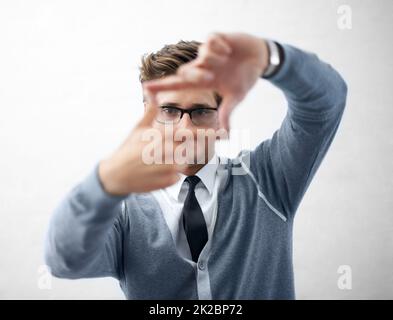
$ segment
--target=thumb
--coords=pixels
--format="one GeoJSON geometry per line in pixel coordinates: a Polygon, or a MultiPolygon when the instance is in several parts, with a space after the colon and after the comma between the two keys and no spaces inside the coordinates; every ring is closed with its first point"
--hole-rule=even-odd
{"type": "Polygon", "coordinates": [[[227,133],[227,136],[229,136],[230,126],[230,115],[232,111],[236,104],[236,100],[231,96],[224,96],[221,104],[219,108],[219,115],[218,113],[220,127],[224,129],[227,133]]]}

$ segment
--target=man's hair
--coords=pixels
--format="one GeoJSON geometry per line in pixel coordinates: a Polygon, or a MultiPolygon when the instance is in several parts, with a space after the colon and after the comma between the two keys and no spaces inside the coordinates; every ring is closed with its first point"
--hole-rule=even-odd
{"type": "MultiPolygon", "coordinates": [[[[182,65],[195,59],[198,53],[198,47],[202,44],[197,41],[185,41],[181,40],[176,44],[165,45],[162,49],[156,52],[143,55],[141,61],[139,80],[141,82],[158,79],[166,76],[175,74],[178,68],[182,65]]],[[[222,98],[217,92],[213,92],[218,106],[220,105],[222,98]]]]}

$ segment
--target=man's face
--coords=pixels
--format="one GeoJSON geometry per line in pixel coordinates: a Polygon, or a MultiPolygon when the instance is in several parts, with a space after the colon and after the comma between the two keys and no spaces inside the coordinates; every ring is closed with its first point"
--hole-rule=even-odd
{"type": "MultiPolygon", "coordinates": [[[[217,109],[217,103],[213,90],[201,89],[187,89],[183,90],[167,91],[158,92],[156,96],[159,109],[158,111],[157,120],[153,123],[153,127],[163,132],[173,130],[172,139],[175,145],[181,142],[193,140],[194,149],[193,154],[194,163],[201,163],[201,159],[203,158],[204,163],[208,162],[214,152],[215,133],[218,128],[218,112],[213,109],[217,109]],[[177,108],[187,110],[195,110],[192,114],[192,120],[189,114],[185,113],[179,120],[180,112],[177,108]],[[207,135],[211,135],[209,139],[207,135]]],[[[187,145],[188,152],[192,146],[187,145]]]]}

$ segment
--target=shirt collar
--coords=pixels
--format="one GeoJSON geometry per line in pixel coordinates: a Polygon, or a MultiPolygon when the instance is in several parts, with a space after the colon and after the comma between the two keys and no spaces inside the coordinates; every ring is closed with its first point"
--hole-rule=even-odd
{"type": "MultiPolygon", "coordinates": [[[[216,154],[214,154],[207,164],[202,167],[195,175],[199,177],[204,185],[208,191],[210,195],[213,193],[214,186],[218,164],[218,158],[216,154]]],[[[166,188],[165,189],[172,198],[179,200],[180,191],[187,176],[179,172],[180,179],[174,184],[166,188]]]]}

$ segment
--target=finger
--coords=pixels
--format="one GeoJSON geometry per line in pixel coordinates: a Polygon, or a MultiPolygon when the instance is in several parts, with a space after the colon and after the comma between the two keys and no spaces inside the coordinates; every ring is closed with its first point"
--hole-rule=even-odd
{"type": "Polygon", "coordinates": [[[152,80],[145,83],[146,87],[153,92],[169,90],[176,90],[192,88],[206,88],[210,86],[214,76],[210,71],[204,70],[197,68],[193,68],[192,70],[188,70],[186,76],[178,75],[169,76],[161,79],[156,80],[152,80]]]}
{"type": "Polygon", "coordinates": [[[227,96],[227,97],[224,96],[223,100],[219,108],[218,119],[219,117],[219,124],[221,128],[227,131],[229,137],[230,125],[230,115],[234,107],[236,106],[237,102],[235,98],[231,96],[227,96]]]}
{"type": "Polygon", "coordinates": [[[181,70],[182,74],[179,74],[185,81],[195,85],[201,86],[202,87],[207,86],[211,83],[214,78],[214,74],[210,71],[202,68],[194,67],[185,67],[181,70]]]}
{"type": "Polygon", "coordinates": [[[224,129],[228,136],[229,136],[230,125],[229,124],[229,113],[223,110],[220,112],[219,113],[219,117],[220,129],[224,129]]]}
{"type": "Polygon", "coordinates": [[[177,75],[172,75],[174,76],[167,76],[167,77],[156,80],[152,80],[145,83],[146,87],[153,92],[169,90],[176,90],[185,88],[189,87],[190,84],[186,83],[185,82],[183,78],[177,75]]]}
{"type": "MultiPolygon", "coordinates": [[[[198,67],[205,67],[210,68],[219,67],[224,65],[228,62],[228,58],[230,58],[226,55],[221,55],[214,52],[210,50],[201,50],[201,51],[198,56],[198,57],[195,61],[195,65],[198,67]]],[[[190,69],[190,66],[186,65],[184,65],[182,69],[186,70],[190,69]]]]}
{"type": "Polygon", "coordinates": [[[225,41],[220,33],[214,33],[210,35],[209,34],[208,40],[207,38],[206,44],[211,50],[218,54],[224,55],[227,56],[231,54],[232,50],[229,44],[225,41]]]}

